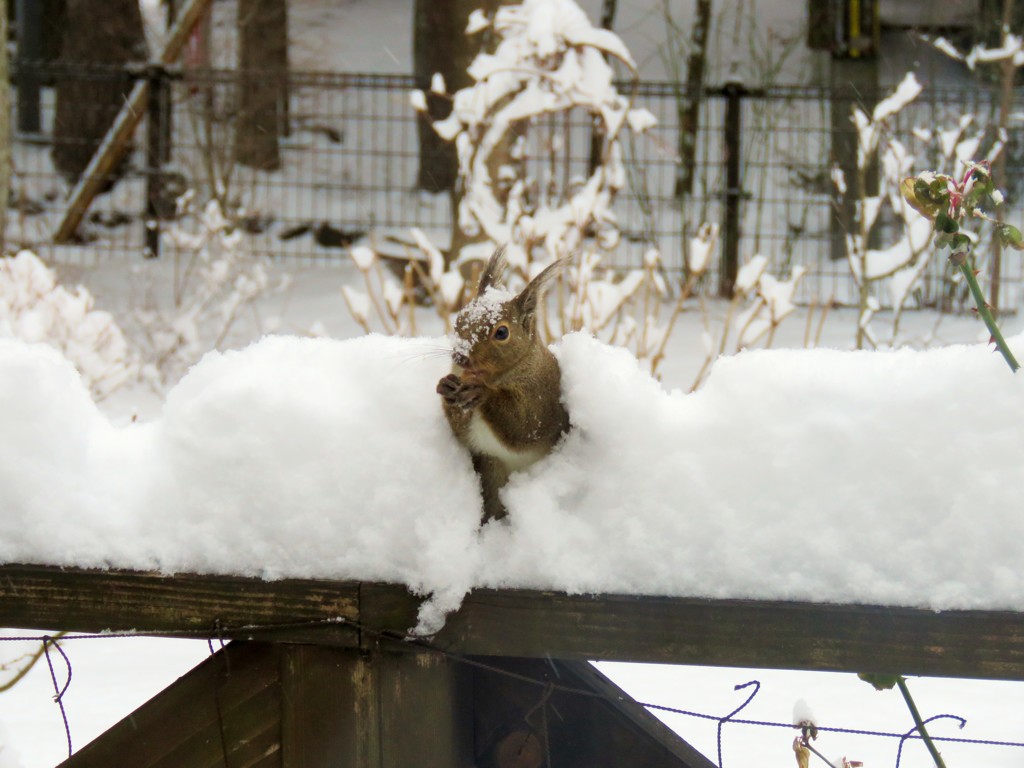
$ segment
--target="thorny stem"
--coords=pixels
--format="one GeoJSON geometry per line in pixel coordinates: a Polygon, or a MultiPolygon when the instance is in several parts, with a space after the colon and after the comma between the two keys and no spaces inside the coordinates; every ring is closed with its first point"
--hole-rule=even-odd
{"type": "Polygon", "coordinates": [[[986,301],[974,272],[967,263],[967,254],[963,252],[956,252],[951,255],[951,259],[959,268],[968,284],[978,310],[979,314],[985,323],[997,348],[1013,372],[1017,371],[1020,366],[1009,348],[996,323],[989,306],[986,301]]]}
{"type": "Polygon", "coordinates": [[[938,750],[927,731],[925,724],[921,717],[914,701],[911,695],[905,679],[902,675],[897,675],[896,681],[914,720],[916,727],[938,768],[947,768],[938,750]]]}

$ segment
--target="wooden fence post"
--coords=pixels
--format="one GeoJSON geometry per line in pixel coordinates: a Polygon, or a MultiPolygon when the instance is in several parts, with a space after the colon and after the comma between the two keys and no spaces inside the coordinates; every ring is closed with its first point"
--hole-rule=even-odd
{"type": "MultiPolygon", "coordinates": [[[[66,213],[53,237],[55,244],[67,243],[76,231],[90,204],[101,188],[110,170],[116,166],[126,151],[128,142],[145,112],[151,84],[145,78],[136,83],[124,105],[71,193],[66,213]]],[[[174,62],[181,51],[192,29],[210,5],[213,0],[189,0],[168,35],[162,51],[156,62],[160,65],[168,65],[174,62]]]]}

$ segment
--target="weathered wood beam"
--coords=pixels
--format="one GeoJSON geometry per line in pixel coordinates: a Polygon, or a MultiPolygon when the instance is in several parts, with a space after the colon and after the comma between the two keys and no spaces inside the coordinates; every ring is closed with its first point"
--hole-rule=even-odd
{"type": "MultiPolygon", "coordinates": [[[[96,195],[102,187],[112,169],[116,167],[127,150],[128,142],[146,111],[150,88],[148,80],[142,79],[137,82],[94,155],[71,192],[66,212],[53,237],[54,243],[67,243],[73,235],[96,195]]],[[[168,34],[159,55],[153,64],[164,66],[171,64],[177,59],[193,28],[211,4],[213,0],[188,0],[168,34]]]]}
{"type": "MultiPolygon", "coordinates": [[[[308,626],[290,630],[289,625],[336,619],[356,620],[359,615],[359,584],[296,580],[274,581],[232,576],[182,574],[168,576],[157,573],[68,569],[30,565],[0,565],[0,626],[93,633],[126,630],[159,634],[196,633],[197,637],[247,639],[268,637],[285,641],[307,639],[311,633],[308,626]],[[274,630],[247,630],[248,626],[274,626],[274,630]]],[[[331,637],[339,645],[355,645],[359,641],[352,627],[330,624],[331,632],[318,637],[331,637]]]]}
{"type": "Polygon", "coordinates": [[[279,754],[281,750],[279,659],[274,649],[281,646],[241,643],[235,644],[209,658],[92,742],[80,748],[57,768],[107,768],[118,765],[136,768],[166,768],[170,766],[252,766],[281,765],[279,754]],[[279,759],[260,763],[259,758],[270,755],[279,759]]]}
{"type": "MultiPolygon", "coordinates": [[[[1024,680],[1024,613],[993,611],[934,611],[876,606],[604,595],[584,596],[522,590],[478,590],[471,593],[430,644],[457,654],[588,659],[836,671],[885,671],[927,675],[1024,680]]],[[[215,637],[218,622],[224,637],[369,647],[383,643],[387,648],[416,650],[415,644],[393,640],[414,625],[421,600],[399,585],[303,580],[262,581],[254,578],[72,570],[44,566],[0,565],[0,626],[90,632],[125,629],[164,634],[187,629],[215,637]],[[267,627],[339,619],[350,623],[309,626],[267,627]]]]}

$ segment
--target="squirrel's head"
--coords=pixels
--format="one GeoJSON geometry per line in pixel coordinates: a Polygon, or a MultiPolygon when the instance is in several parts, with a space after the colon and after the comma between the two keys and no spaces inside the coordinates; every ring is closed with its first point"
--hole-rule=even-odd
{"type": "Polygon", "coordinates": [[[511,370],[522,360],[543,346],[537,328],[537,310],[550,282],[564,266],[564,260],[557,261],[543,270],[516,296],[501,286],[500,282],[507,265],[503,246],[495,252],[488,262],[481,276],[476,297],[463,308],[456,318],[452,357],[455,365],[462,369],[462,377],[483,382],[489,382],[511,370]]]}

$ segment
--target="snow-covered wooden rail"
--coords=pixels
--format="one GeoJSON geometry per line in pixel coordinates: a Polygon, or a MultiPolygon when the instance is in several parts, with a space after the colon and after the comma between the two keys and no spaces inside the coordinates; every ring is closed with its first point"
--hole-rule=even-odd
{"type": "MultiPolygon", "coordinates": [[[[1024,680],[1024,613],[991,611],[934,611],[879,606],[602,595],[584,596],[522,590],[475,590],[429,644],[457,654],[570,659],[592,659],[840,671],[891,671],[909,674],[1024,680]]],[[[421,600],[400,585],[302,580],[267,581],[246,577],[83,570],[33,565],[0,565],[0,626],[84,632],[128,630],[171,635],[188,631],[204,636],[356,647],[399,647],[387,638],[402,638],[415,623],[421,600]]]]}

